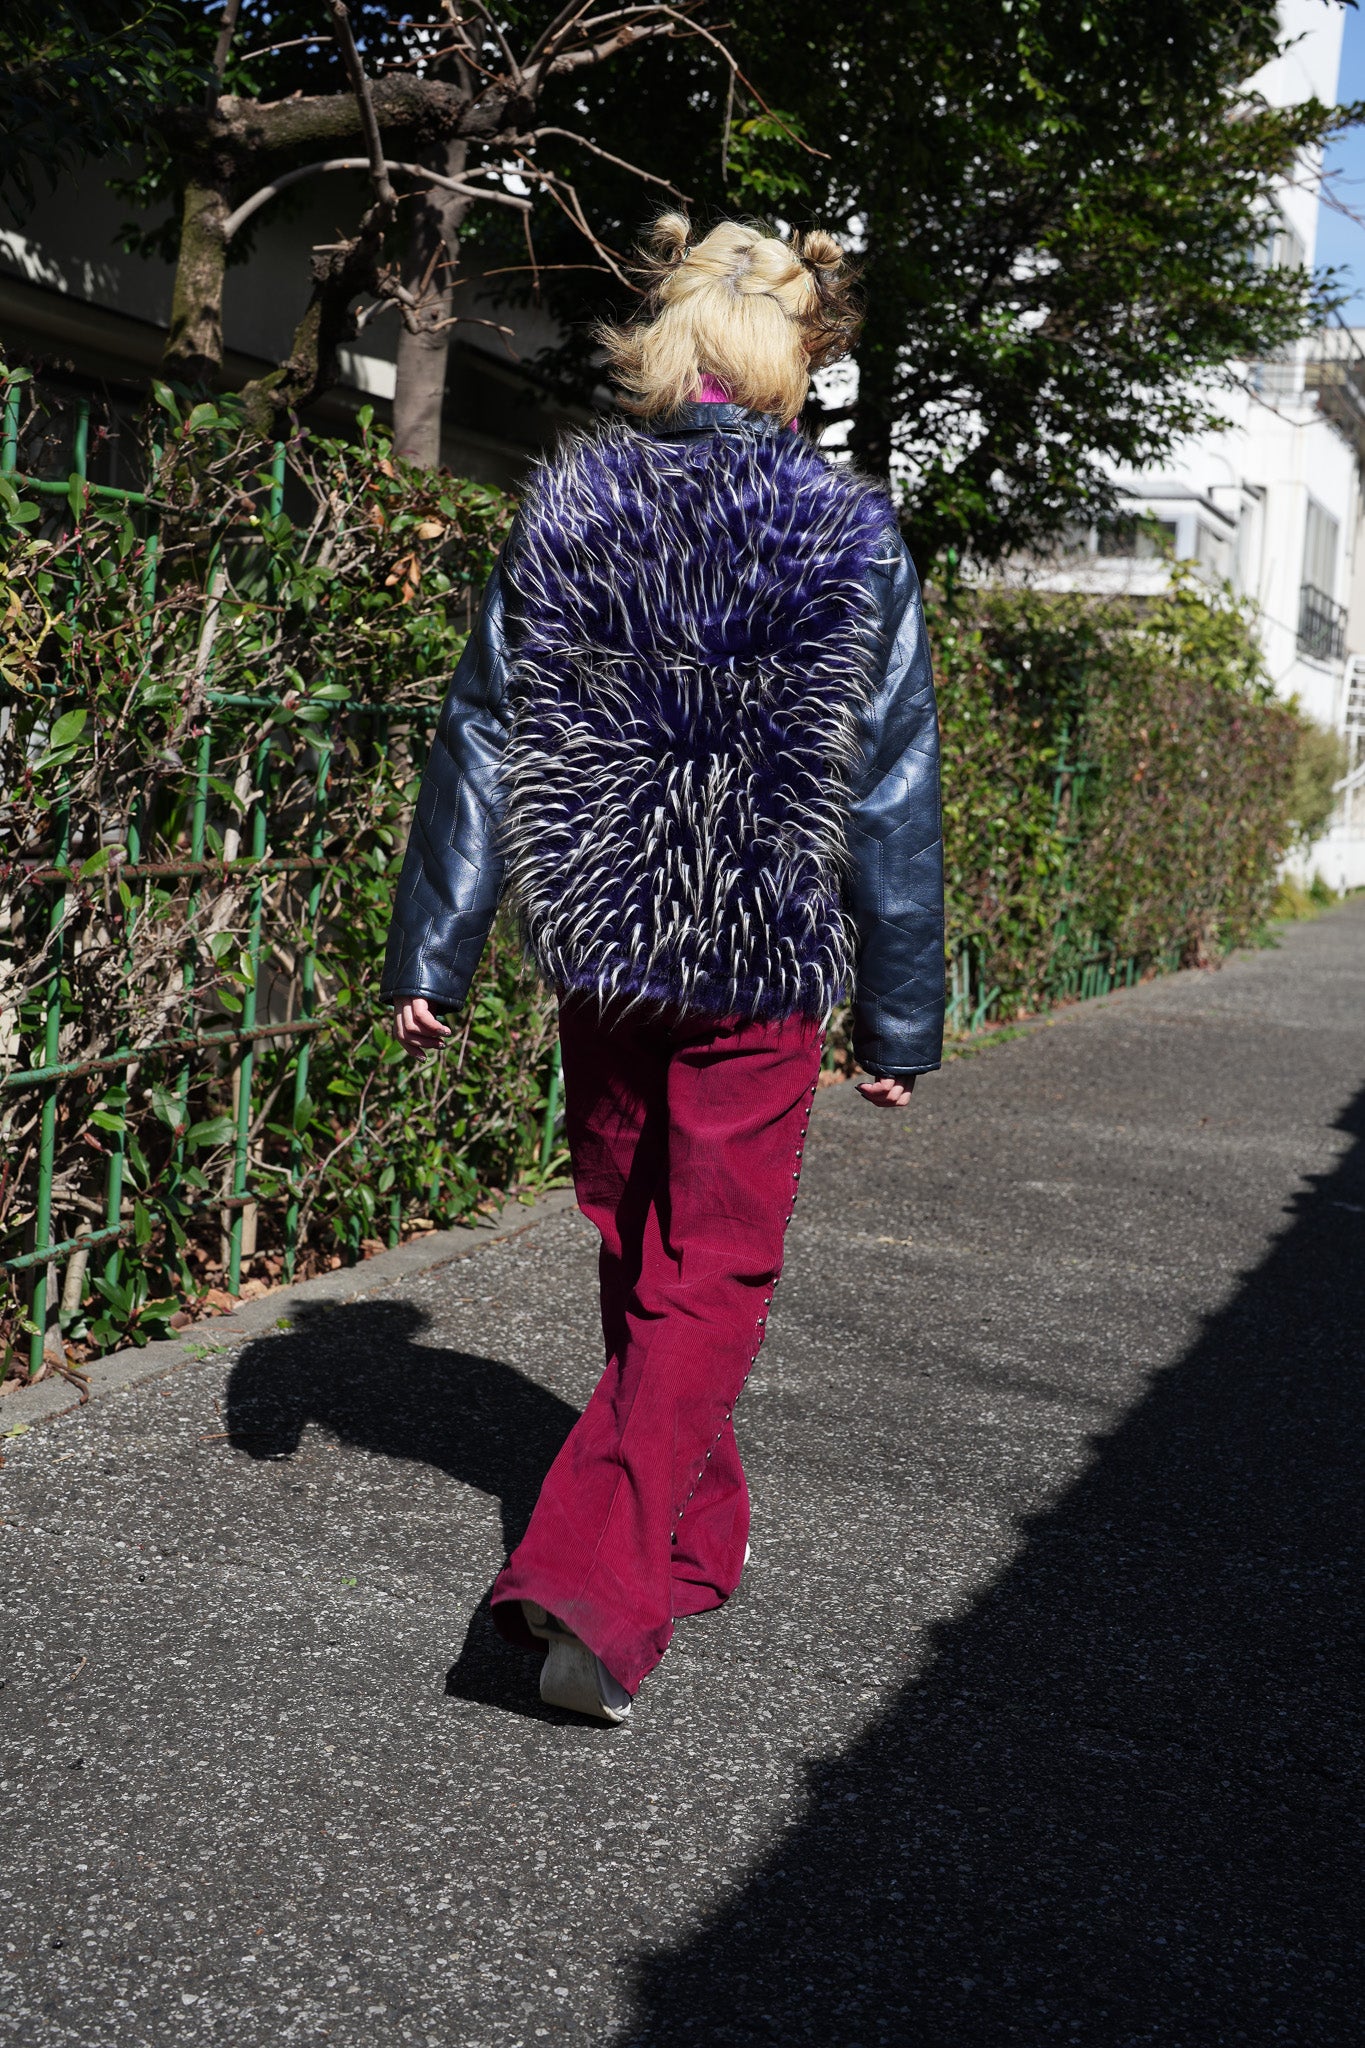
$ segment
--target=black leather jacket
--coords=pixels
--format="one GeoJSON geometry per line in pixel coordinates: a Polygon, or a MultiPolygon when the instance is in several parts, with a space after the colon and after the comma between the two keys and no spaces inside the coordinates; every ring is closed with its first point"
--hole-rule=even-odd
{"type": "MultiPolygon", "coordinates": [[[[866,572],[880,622],[879,681],[859,718],[859,757],[850,776],[845,903],[858,939],[853,1034],[855,1057],[869,1073],[907,1078],[940,1064],[944,1006],[943,894],[937,715],[917,577],[904,545],[892,536],[885,560],[866,572]]],[[[501,570],[495,570],[441,712],[399,881],[382,984],[385,1001],[422,996],[435,1008],[456,1009],[464,1002],[497,908],[505,866],[499,836],[505,798],[498,771],[510,729],[506,602],[501,570]]],[[[665,439],[762,431],[764,426],[737,406],[698,404],[658,431],[665,439]]]]}

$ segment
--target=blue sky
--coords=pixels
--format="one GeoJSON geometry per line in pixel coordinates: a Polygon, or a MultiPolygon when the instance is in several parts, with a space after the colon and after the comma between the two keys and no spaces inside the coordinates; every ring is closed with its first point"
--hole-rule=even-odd
{"type": "MultiPolygon", "coordinates": [[[[1365,228],[1324,206],[1319,215],[1316,259],[1318,267],[1339,267],[1349,271],[1354,294],[1351,304],[1343,309],[1343,316],[1358,325],[1365,325],[1365,228]]],[[[1337,174],[1335,188],[1342,201],[1365,218],[1365,125],[1348,133],[1328,150],[1325,168],[1337,174]]],[[[1342,101],[1365,100],[1365,6],[1346,8],[1338,99],[1342,101]]]]}

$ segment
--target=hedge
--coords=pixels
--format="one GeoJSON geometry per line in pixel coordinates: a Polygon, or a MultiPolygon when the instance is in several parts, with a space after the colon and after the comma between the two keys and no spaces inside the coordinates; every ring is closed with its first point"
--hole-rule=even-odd
{"type": "Polygon", "coordinates": [[[944,813],[949,951],[971,954],[978,990],[997,991],[987,1013],[1000,1019],[1036,1009],[1080,987],[1088,966],[1106,980],[1129,979],[1160,966],[1210,966],[1264,923],[1273,895],[1277,865],[1291,839],[1295,761],[1305,729],[1295,710],[1275,699],[1263,671],[1253,620],[1243,608],[1187,577],[1177,577],[1167,595],[1146,599],[1110,599],[1006,589],[967,592],[953,607],[931,601],[927,620],[936,658],[944,760],[944,813]]]}
{"type": "MultiPolygon", "coordinates": [[[[0,1051],[11,1071],[45,1068],[47,998],[61,988],[60,1063],[129,1059],[64,1081],[55,1096],[50,1244],[108,1229],[111,1187],[127,1238],[91,1251],[78,1304],[68,1283],[64,1334],[80,1353],[162,1334],[182,1307],[226,1286],[237,1232],[241,1282],[251,1289],[349,1259],[416,1228],[451,1224],[513,1186],[533,1183],[553,1047],[553,1011],[506,928],[498,931],[451,1049],[437,1062],[410,1061],[373,996],[413,788],[444,688],[510,513],[504,495],[396,465],[368,422],[360,444],[298,437],[276,457],[244,440],[231,413],[162,392],[144,503],[95,496],[75,479],[59,498],[0,477],[9,543],[0,562],[0,606],[7,614],[0,766],[7,861],[0,887],[0,1051]],[[244,1066],[228,1036],[254,1014],[244,1198],[234,1200],[244,1066]],[[256,851],[278,865],[255,871],[214,865],[256,851]],[[297,1059],[309,1011],[325,1027],[309,1037],[305,1086],[297,1059]],[[198,1034],[217,1037],[212,1046],[155,1049],[198,1034]],[[201,777],[206,800],[198,845],[194,799],[201,777]]],[[[0,1094],[0,1257],[22,1257],[35,1248],[45,1088],[0,1094]]],[[[32,1267],[11,1279],[6,1342],[13,1360],[31,1307],[32,1267]]]]}

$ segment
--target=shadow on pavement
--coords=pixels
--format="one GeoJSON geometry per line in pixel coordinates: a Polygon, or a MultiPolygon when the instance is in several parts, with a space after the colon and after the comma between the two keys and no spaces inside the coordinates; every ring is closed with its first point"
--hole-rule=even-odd
{"type": "Polygon", "coordinates": [[[730,1903],[685,1947],[641,1963],[634,2024],[621,2039],[644,2048],[807,2041],[837,2048],[1075,2042],[1087,2048],[1189,2048],[1238,2043],[1358,2044],[1365,2035],[1365,1813],[1361,1786],[1365,1701],[1365,1094],[1338,1121],[1357,1141],[1335,1170],[1293,1200],[1293,1220],[1267,1259],[1095,1453],[1094,1464],[1053,1509],[1028,1524],[1019,1556],[968,1615],[938,1628],[930,1667],[844,1757],[810,1768],[810,1811],[730,1903]]]}
{"type": "MultiPolygon", "coordinates": [[[[258,1459],[287,1458],[297,1450],[305,1427],[313,1422],[350,1445],[390,1457],[425,1462],[501,1502],[505,1548],[512,1550],[524,1532],[546,1471],[577,1417],[576,1410],[505,1362],[420,1343],[429,1318],[402,1301],[372,1300],[335,1307],[300,1304],[290,1331],[248,1344],[229,1374],[225,1421],[232,1446],[258,1459]]],[[[486,1597],[471,1620],[464,1647],[447,1680],[447,1692],[518,1711],[530,1711],[532,1660],[519,1657],[494,1636],[486,1597]]]]}

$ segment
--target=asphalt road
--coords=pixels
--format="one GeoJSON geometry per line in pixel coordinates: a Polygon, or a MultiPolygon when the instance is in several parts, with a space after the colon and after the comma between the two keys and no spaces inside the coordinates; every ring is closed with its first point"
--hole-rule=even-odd
{"type": "Polygon", "coordinates": [[[870,1110],[847,1088],[821,1094],[771,1336],[739,1414],[755,1500],[754,1565],[726,1612],[687,1623],[620,1733],[541,1710],[531,1664],[492,1637],[483,1597],[598,1366],[591,1231],[575,1212],[357,1304],[331,1309],[9,1440],[0,1485],[0,2039],[33,2048],[318,2042],[453,2047],[955,2044],[1350,2044],[1365,2039],[1362,1719],[1365,1714],[1365,902],[1357,902],[1214,975],[1185,975],[1083,1008],[922,1083],[908,1118],[870,1110]]]}

